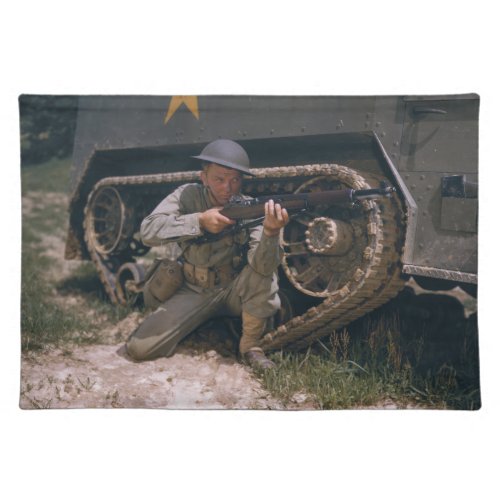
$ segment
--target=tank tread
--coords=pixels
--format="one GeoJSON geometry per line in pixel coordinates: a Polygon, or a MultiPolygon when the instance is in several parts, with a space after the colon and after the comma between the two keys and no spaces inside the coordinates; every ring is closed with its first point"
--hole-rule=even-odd
{"type": "MultiPolygon", "coordinates": [[[[367,226],[367,231],[371,238],[364,255],[369,265],[354,274],[353,282],[326,299],[320,304],[265,335],[261,342],[261,347],[266,351],[276,350],[281,348],[298,349],[305,347],[320,337],[330,334],[379,307],[397,295],[405,283],[402,274],[401,256],[403,251],[404,232],[403,209],[398,198],[394,196],[387,200],[382,200],[379,204],[381,208],[374,208],[374,202],[370,202],[373,213],[367,226]]],[[[382,179],[372,175],[364,177],[366,182],[362,183],[355,172],[345,167],[334,167],[343,169],[342,179],[359,189],[368,188],[377,184],[382,179]]]]}

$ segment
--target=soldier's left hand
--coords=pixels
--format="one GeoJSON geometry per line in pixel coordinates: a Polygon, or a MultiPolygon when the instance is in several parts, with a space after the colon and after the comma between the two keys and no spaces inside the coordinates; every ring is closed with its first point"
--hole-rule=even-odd
{"type": "Polygon", "coordinates": [[[277,203],[275,204],[273,200],[271,200],[265,203],[265,216],[263,224],[264,229],[264,233],[268,236],[274,236],[278,234],[283,227],[287,224],[289,220],[289,216],[287,210],[277,203]]]}

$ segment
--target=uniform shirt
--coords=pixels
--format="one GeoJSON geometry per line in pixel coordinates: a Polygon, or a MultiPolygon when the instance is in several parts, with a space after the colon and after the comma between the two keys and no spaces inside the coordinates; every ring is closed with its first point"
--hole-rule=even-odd
{"type": "Polygon", "coordinates": [[[221,239],[215,242],[196,244],[193,239],[204,234],[200,227],[199,220],[200,213],[214,207],[209,191],[204,185],[192,183],[181,186],[165,198],[141,224],[141,237],[144,243],[149,246],[161,246],[176,242],[183,250],[183,258],[188,262],[196,266],[205,267],[219,267],[229,264],[234,264],[240,256],[243,247],[248,241],[249,245],[247,256],[248,263],[255,272],[264,276],[270,276],[275,272],[280,262],[282,251],[279,244],[279,236],[268,237],[264,234],[262,226],[258,226],[221,239]]]}

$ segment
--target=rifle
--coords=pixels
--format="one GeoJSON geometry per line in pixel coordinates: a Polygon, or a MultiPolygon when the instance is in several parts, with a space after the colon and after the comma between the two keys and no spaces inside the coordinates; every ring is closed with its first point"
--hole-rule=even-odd
{"type": "Polygon", "coordinates": [[[357,202],[364,200],[375,199],[382,197],[389,197],[396,189],[382,181],[380,188],[359,190],[345,189],[305,193],[268,195],[245,200],[242,196],[233,196],[220,212],[224,216],[237,221],[236,225],[220,233],[214,234],[209,234],[196,238],[196,243],[204,243],[218,240],[229,234],[259,225],[264,221],[265,202],[272,200],[290,213],[292,217],[296,216],[313,208],[320,205],[353,205],[357,202]],[[252,219],[246,223],[242,221],[252,219]]]}

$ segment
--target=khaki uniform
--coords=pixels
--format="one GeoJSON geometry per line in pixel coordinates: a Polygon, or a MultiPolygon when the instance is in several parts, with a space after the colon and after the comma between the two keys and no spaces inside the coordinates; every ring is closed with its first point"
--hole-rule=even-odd
{"type": "Polygon", "coordinates": [[[200,184],[187,184],[180,187],[162,201],[149,216],[145,218],[141,226],[141,236],[145,244],[152,246],[167,246],[178,245],[183,253],[185,282],[175,295],[163,303],[155,302],[153,297],[145,291],[145,300],[158,308],[132,333],[127,342],[127,351],[134,359],[150,359],[160,356],[168,356],[173,353],[179,341],[209,319],[218,316],[241,316],[243,311],[257,318],[271,318],[280,307],[276,271],[281,259],[281,250],[278,236],[268,237],[264,234],[262,225],[213,242],[200,244],[193,243],[192,238],[204,234],[199,225],[199,214],[214,206],[207,188],[200,184]]]}

